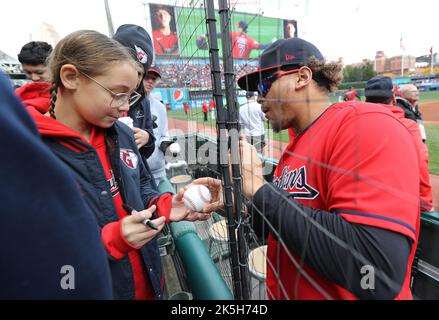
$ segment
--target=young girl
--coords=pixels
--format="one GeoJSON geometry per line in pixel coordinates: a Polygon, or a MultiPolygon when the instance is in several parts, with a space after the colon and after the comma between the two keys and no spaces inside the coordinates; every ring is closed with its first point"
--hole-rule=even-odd
{"type": "Polygon", "coordinates": [[[108,252],[113,284],[114,298],[119,299],[162,299],[163,279],[158,248],[154,238],[163,227],[165,222],[185,220],[206,220],[208,215],[189,211],[182,202],[183,189],[176,195],[166,194],[160,195],[150,187],[149,179],[142,162],[130,127],[116,121],[121,114],[128,111],[130,104],[135,103],[139,95],[134,91],[138,82],[138,74],[133,60],[125,48],[113,40],[95,31],[77,31],[62,39],[55,48],[51,55],[49,64],[53,78],[51,90],[50,116],[44,115],[32,107],[27,107],[36,122],[44,141],[74,174],[84,200],[93,211],[101,231],[102,240],[108,252]],[[142,222],[149,217],[159,230],[154,230],[142,222]],[[132,212],[125,211],[123,203],[136,210],[132,212]],[[157,219],[150,218],[157,207],[157,219]]]}

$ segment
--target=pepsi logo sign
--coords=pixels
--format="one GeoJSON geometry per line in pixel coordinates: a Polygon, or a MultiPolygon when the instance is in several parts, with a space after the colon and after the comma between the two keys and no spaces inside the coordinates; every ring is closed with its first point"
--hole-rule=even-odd
{"type": "Polygon", "coordinates": [[[184,92],[182,90],[176,89],[173,94],[173,97],[176,102],[181,102],[184,98],[184,92]]]}

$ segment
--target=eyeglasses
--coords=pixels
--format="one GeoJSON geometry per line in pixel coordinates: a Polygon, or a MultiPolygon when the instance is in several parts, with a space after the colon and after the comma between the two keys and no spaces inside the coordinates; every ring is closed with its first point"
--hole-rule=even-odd
{"type": "Polygon", "coordinates": [[[280,78],[286,75],[296,73],[301,69],[295,69],[293,70],[283,71],[279,71],[268,76],[264,78],[262,78],[257,87],[258,91],[258,94],[263,97],[267,95],[270,90],[273,83],[280,78]]]}
{"type": "Polygon", "coordinates": [[[126,93],[115,93],[90,76],[84,73],[79,71],[81,74],[94,82],[104,89],[112,95],[112,100],[110,104],[111,109],[112,108],[119,108],[128,103],[129,107],[135,104],[141,97],[141,95],[135,91],[130,94],[126,93]]]}

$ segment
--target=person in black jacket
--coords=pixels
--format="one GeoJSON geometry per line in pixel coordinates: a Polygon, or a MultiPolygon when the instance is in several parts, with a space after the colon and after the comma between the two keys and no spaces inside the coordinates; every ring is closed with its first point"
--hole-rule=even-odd
{"type": "Polygon", "coordinates": [[[397,106],[403,109],[405,114],[405,118],[407,118],[417,122],[420,129],[423,142],[425,142],[427,137],[426,138],[426,133],[425,128],[423,122],[422,115],[419,109],[418,100],[419,102],[419,92],[416,86],[412,84],[404,84],[400,86],[396,96],[396,106],[397,106]]]}
{"type": "Polygon", "coordinates": [[[1,260],[0,269],[0,299],[112,299],[111,279],[105,250],[100,239],[99,231],[92,212],[84,203],[72,175],[62,162],[42,143],[35,125],[13,92],[11,84],[6,75],[0,72],[0,106],[3,112],[0,113],[0,146],[4,152],[4,156],[0,158],[0,199],[2,206],[0,217],[1,260]]]}
{"type": "Polygon", "coordinates": [[[131,129],[116,120],[133,105],[141,96],[135,92],[139,80],[137,66],[125,48],[117,42],[95,31],[82,30],[72,33],[59,42],[52,53],[49,64],[53,77],[49,117],[30,107],[28,109],[37,124],[44,141],[74,175],[84,200],[94,213],[97,223],[101,230],[101,237],[108,254],[113,284],[114,297],[118,299],[163,299],[162,274],[159,252],[155,238],[166,222],[185,220],[208,219],[209,215],[190,211],[183,203],[183,189],[175,196],[168,194],[158,194],[151,186],[150,177],[145,168],[131,129]],[[155,228],[147,220],[151,218],[155,228]]]}
{"type": "Polygon", "coordinates": [[[136,91],[141,97],[137,102],[131,105],[127,115],[133,119],[133,132],[146,169],[151,176],[151,183],[154,188],[158,188],[151,172],[147,160],[153,153],[155,148],[155,138],[153,134],[153,123],[152,119],[149,99],[143,87],[143,80],[153,61],[153,49],[151,37],[145,29],[137,25],[129,24],[124,24],[119,27],[112,38],[117,41],[127,48],[139,66],[139,82],[136,91]]]}

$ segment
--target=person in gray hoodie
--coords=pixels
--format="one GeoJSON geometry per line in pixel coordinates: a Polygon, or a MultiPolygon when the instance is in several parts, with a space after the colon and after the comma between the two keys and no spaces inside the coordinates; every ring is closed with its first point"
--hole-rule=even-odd
{"type": "Polygon", "coordinates": [[[155,181],[158,187],[166,178],[165,161],[166,150],[173,142],[170,138],[168,132],[168,122],[165,105],[150,92],[157,86],[157,85],[161,78],[161,74],[156,66],[152,66],[146,73],[143,82],[144,88],[150,102],[150,108],[153,121],[153,132],[155,139],[155,148],[153,154],[149,157],[147,161],[155,181]]]}

